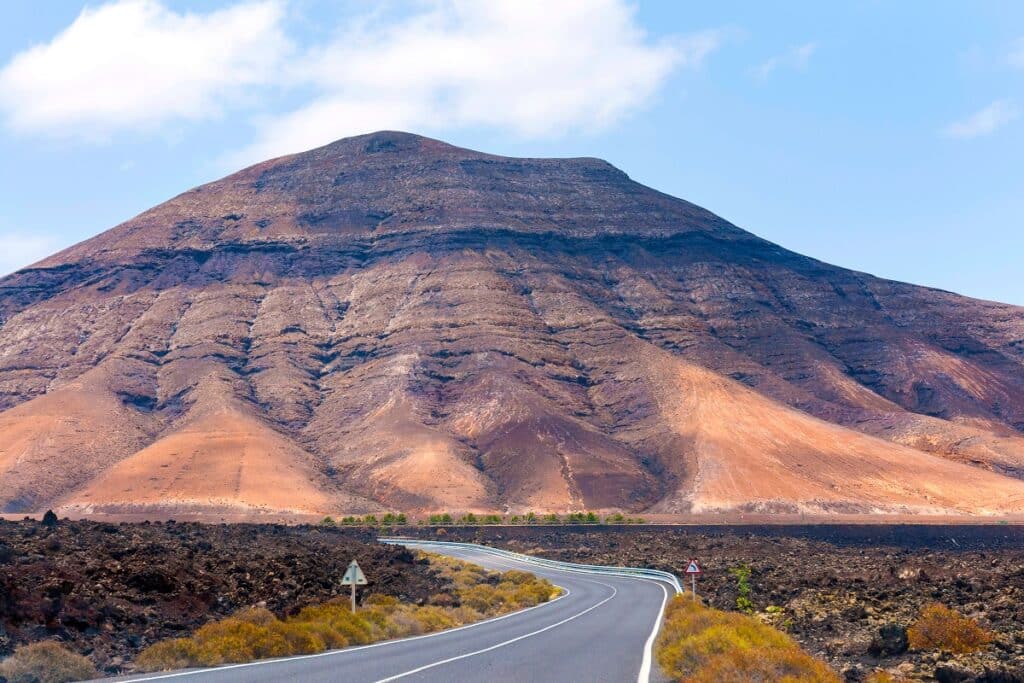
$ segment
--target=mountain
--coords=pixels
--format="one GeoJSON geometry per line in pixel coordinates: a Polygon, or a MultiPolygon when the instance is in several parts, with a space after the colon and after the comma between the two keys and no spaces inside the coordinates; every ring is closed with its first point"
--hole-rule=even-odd
{"type": "Polygon", "coordinates": [[[671,514],[731,512],[1002,514],[1024,512],[1024,309],[881,279],[826,264],[776,246],[691,203],[651,190],[600,159],[515,159],[478,153],[407,133],[379,132],[263,163],[181,195],[99,235],[0,280],[0,511],[17,512],[56,507],[75,514],[258,514],[433,510],[629,510],[671,514]]]}

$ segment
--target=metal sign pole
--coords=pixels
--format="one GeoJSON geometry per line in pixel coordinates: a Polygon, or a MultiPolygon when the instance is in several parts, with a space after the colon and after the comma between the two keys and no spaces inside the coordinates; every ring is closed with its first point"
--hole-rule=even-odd
{"type": "Polygon", "coordinates": [[[354,615],[356,611],[356,585],[354,581],[351,585],[351,610],[354,615]]]}
{"type": "Polygon", "coordinates": [[[692,598],[695,602],[697,600],[696,587],[696,574],[691,574],[692,592],[692,598]]]}

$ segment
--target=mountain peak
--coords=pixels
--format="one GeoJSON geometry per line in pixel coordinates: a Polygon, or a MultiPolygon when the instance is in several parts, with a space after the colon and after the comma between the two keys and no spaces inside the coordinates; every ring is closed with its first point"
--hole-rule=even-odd
{"type": "Polygon", "coordinates": [[[319,148],[263,162],[183,194],[40,264],[49,267],[80,261],[131,262],[147,252],[185,249],[208,252],[231,246],[285,244],[292,248],[349,249],[356,243],[399,235],[440,236],[475,231],[500,231],[581,239],[626,235],[654,237],[698,232],[721,240],[752,237],[702,208],[636,183],[609,162],[594,158],[519,158],[490,155],[410,133],[395,131],[381,131],[335,141],[319,148]]]}
{"type": "Polygon", "coordinates": [[[381,131],[265,162],[184,193],[84,243],[0,281],[0,511],[47,509],[93,514],[332,514],[385,510],[643,510],[667,514],[758,511],[1024,514],[1024,310],[873,278],[784,251],[695,206],[638,184],[610,165],[596,159],[520,159],[483,154],[407,133],[381,131]]]}

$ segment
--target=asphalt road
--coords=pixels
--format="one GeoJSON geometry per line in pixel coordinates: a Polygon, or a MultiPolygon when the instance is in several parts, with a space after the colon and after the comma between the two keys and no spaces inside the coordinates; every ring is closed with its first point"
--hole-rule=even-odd
{"type": "Polygon", "coordinates": [[[489,555],[473,549],[429,548],[433,552],[440,552],[496,570],[522,569],[544,577],[566,590],[562,597],[533,608],[448,631],[312,655],[215,668],[149,675],[125,679],[136,681],[175,680],[206,683],[269,682],[287,681],[308,682],[383,683],[395,680],[411,683],[448,683],[466,681],[533,683],[641,683],[666,681],[650,653],[663,606],[673,590],[661,582],[646,579],[574,572],[531,565],[517,560],[489,555]]]}

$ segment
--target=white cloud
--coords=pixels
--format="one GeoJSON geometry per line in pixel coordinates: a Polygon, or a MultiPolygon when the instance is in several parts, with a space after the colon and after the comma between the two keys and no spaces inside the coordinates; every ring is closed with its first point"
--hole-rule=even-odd
{"type": "Polygon", "coordinates": [[[14,232],[0,232],[0,277],[36,262],[56,251],[59,244],[55,238],[45,235],[31,235],[14,232]]]}
{"type": "Polygon", "coordinates": [[[951,123],[943,130],[947,136],[960,139],[969,139],[988,135],[1019,117],[1020,110],[1013,102],[1004,99],[995,101],[986,107],[974,113],[965,119],[951,123]]]}
{"type": "Polygon", "coordinates": [[[93,138],[105,136],[121,128],[151,126],[174,119],[195,120],[217,117],[232,100],[242,95],[245,87],[268,82],[289,46],[281,29],[283,9],[277,0],[250,1],[208,13],[173,13],[156,0],[119,0],[94,9],[85,9],[72,24],[52,40],[19,53],[0,71],[0,105],[11,128],[21,131],[93,138]]]}
{"type": "Polygon", "coordinates": [[[650,40],[636,23],[633,8],[620,0],[565,0],[553,3],[546,0],[439,0],[399,20],[369,14],[327,45],[313,48],[291,65],[291,80],[312,86],[316,95],[301,108],[262,121],[257,141],[235,160],[251,161],[317,146],[345,136],[387,128],[430,130],[461,126],[486,126],[523,137],[550,136],[573,130],[594,130],[604,128],[649,102],[676,67],[698,67],[721,42],[720,33],[712,31],[660,41],[650,40]]]}
{"type": "Polygon", "coordinates": [[[781,68],[787,68],[797,70],[805,69],[811,57],[817,49],[817,43],[812,42],[792,47],[785,52],[770,58],[753,69],[754,76],[761,80],[766,80],[772,73],[781,68]]]}

